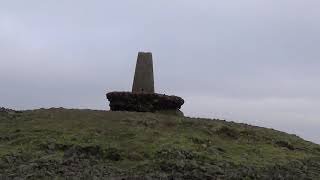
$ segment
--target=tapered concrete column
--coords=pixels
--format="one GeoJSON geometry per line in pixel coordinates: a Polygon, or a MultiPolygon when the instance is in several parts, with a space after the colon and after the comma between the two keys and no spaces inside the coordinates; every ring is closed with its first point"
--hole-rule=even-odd
{"type": "Polygon", "coordinates": [[[154,83],[153,64],[152,53],[146,52],[148,53],[143,52],[139,52],[136,65],[135,73],[132,90],[133,93],[153,93],[155,92],[154,87],[154,83]]]}

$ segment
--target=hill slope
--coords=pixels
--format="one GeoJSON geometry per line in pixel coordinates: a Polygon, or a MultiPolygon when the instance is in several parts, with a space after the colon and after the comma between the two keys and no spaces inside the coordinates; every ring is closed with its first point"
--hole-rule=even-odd
{"type": "Polygon", "coordinates": [[[85,110],[70,110],[58,108],[18,112],[0,110],[0,179],[22,177],[31,179],[55,177],[93,179],[91,178],[138,179],[236,179],[242,178],[251,179],[280,179],[285,178],[308,179],[320,179],[320,146],[304,140],[296,136],[273,130],[218,120],[198,119],[148,113],[116,112],[85,110]]]}

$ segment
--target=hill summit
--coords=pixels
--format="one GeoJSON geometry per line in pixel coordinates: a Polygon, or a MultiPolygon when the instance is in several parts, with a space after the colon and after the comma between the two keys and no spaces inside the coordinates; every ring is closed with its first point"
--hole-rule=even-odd
{"type": "Polygon", "coordinates": [[[320,146],[302,139],[296,136],[269,129],[215,119],[204,119],[153,113],[99,111],[95,110],[83,110],[56,108],[24,111],[15,111],[1,108],[0,115],[0,179],[47,179],[51,178],[80,179],[215,179],[320,179],[320,146]]]}

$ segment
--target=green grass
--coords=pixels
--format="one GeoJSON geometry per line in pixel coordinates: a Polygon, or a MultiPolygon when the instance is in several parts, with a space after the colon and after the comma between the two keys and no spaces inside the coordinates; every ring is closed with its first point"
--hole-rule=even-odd
{"type": "MultiPolygon", "coordinates": [[[[302,173],[294,176],[315,178],[320,177],[320,146],[302,139],[296,136],[269,129],[218,120],[200,119],[149,113],[119,112],[84,110],[70,110],[58,108],[54,109],[42,109],[11,114],[0,114],[0,168],[0,175],[16,174],[16,176],[24,176],[28,171],[21,173],[18,167],[22,165],[29,165],[34,162],[61,163],[67,161],[66,152],[75,147],[82,153],[95,157],[90,151],[96,152],[100,156],[90,163],[105,169],[99,171],[105,171],[116,176],[121,176],[153,174],[155,177],[162,176],[166,177],[183,175],[182,178],[189,179],[184,175],[193,172],[198,178],[209,176],[230,179],[234,176],[245,178],[254,179],[264,175],[270,178],[275,171],[284,177],[289,172],[298,170],[302,173]],[[12,156],[19,160],[9,161],[12,156]],[[307,170],[300,170],[306,165],[307,170]]],[[[45,169],[53,176],[64,176],[53,170],[49,168],[45,169]]],[[[51,175],[39,174],[35,177],[45,177],[51,175]]],[[[86,157],[72,163],[81,163],[86,157]]]]}

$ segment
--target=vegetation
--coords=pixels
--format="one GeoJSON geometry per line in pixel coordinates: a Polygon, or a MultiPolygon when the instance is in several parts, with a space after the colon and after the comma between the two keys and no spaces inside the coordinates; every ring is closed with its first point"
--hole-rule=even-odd
{"type": "Polygon", "coordinates": [[[320,179],[320,146],[302,139],[296,136],[274,130],[220,120],[191,118],[150,113],[118,112],[87,110],[69,110],[61,108],[54,108],[19,112],[1,109],[0,114],[0,179],[12,179],[16,178],[37,179],[57,178],[94,179],[112,178],[119,179],[320,179]]]}

